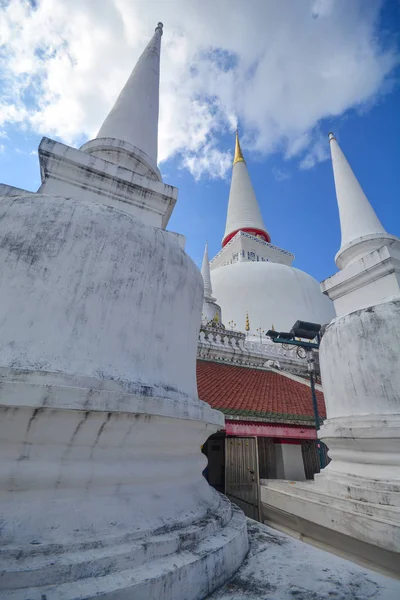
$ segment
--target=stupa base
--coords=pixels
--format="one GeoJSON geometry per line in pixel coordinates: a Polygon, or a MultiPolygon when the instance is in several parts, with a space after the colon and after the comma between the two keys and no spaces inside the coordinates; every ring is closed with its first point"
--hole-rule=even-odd
{"type": "Polygon", "coordinates": [[[153,598],[180,600],[194,600],[203,598],[230,578],[240,566],[248,550],[246,518],[241,511],[230,503],[225,497],[221,497],[221,503],[218,511],[188,526],[152,532],[148,537],[137,539],[130,534],[117,538],[94,541],[74,547],[40,546],[32,545],[28,548],[13,548],[11,557],[9,547],[2,557],[2,599],[7,600],[40,600],[44,598],[56,598],[60,600],[72,600],[97,598],[146,600],[153,598]]]}
{"type": "Polygon", "coordinates": [[[222,426],[223,416],[199,400],[190,399],[183,405],[170,398],[126,392],[116,383],[49,373],[18,372],[4,369],[0,373],[2,387],[0,397],[0,452],[2,459],[0,474],[0,520],[2,524],[2,545],[0,549],[0,595],[3,600],[88,600],[92,598],[129,599],[197,600],[203,598],[230,578],[240,566],[248,550],[246,519],[241,511],[210,487],[202,475],[206,460],[199,448],[206,438],[222,426]]]}

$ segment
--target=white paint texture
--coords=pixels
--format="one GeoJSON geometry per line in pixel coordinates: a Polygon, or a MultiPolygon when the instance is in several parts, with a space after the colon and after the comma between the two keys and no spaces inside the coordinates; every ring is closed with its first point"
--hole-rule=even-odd
{"type": "Polygon", "coordinates": [[[97,138],[113,138],[127,142],[141,149],[149,158],[153,168],[157,167],[158,124],[159,110],[160,49],[163,24],[159,23],[152,38],[137,62],[134,69],[111,111],[98,132],[97,138]]]}
{"type": "Polygon", "coordinates": [[[140,219],[143,223],[165,229],[177,199],[177,189],[154,178],[143,167],[142,154],[139,149],[117,140],[107,140],[107,147],[117,151],[118,164],[59,143],[44,137],[39,146],[39,155],[42,183],[38,191],[39,193],[56,195],[97,202],[127,212],[140,219]],[[125,158],[129,159],[129,164],[125,165],[125,158]]]}
{"type": "Polygon", "coordinates": [[[1,563],[5,598],[22,599],[51,593],[64,598],[92,598],[100,591],[130,597],[201,598],[230,576],[240,564],[247,549],[246,520],[209,487],[201,474],[206,463],[199,446],[223,424],[223,416],[197,399],[195,364],[199,317],[203,293],[201,275],[179,245],[175,236],[144,224],[127,213],[87,201],[34,194],[2,199],[0,288],[2,292],[0,332],[2,339],[0,358],[2,380],[0,398],[2,413],[0,439],[2,460],[0,504],[5,550],[1,563]],[[199,587],[187,590],[196,579],[199,587]]]}
{"type": "MultiPolygon", "coordinates": [[[[397,508],[392,520],[397,521],[400,505],[400,297],[397,298],[335,319],[327,329],[321,344],[320,361],[328,417],[320,431],[320,436],[328,446],[332,461],[318,477],[318,486],[332,485],[332,481],[336,482],[336,494],[346,495],[397,508]]],[[[400,553],[400,537],[397,548],[400,553]]]]}
{"type": "Polygon", "coordinates": [[[197,337],[198,322],[195,316],[201,311],[202,281],[196,267],[167,233],[157,228],[148,228],[131,216],[96,204],[34,194],[3,200],[2,228],[6,232],[2,242],[4,261],[0,278],[2,289],[2,309],[7,316],[2,325],[2,366],[67,373],[117,381],[129,391],[134,386],[147,385],[157,395],[180,399],[184,395],[189,401],[196,397],[196,379],[193,365],[196,352],[194,341],[197,337]],[[185,327],[186,335],[181,339],[171,333],[171,319],[165,319],[165,306],[173,305],[185,327]],[[56,329],[51,323],[60,323],[56,329]]]}
{"type": "Polygon", "coordinates": [[[245,161],[239,161],[234,164],[232,170],[232,175],[228,206],[226,225],[224,239],[229,235],[244,228],[255,228],[260,230],[266,232],[265,226],[248,171],[245,161]]]}
{"type": "Polygon", "coordinates": [[[327,418],[319,432],[319,437],[328,445],[331,462],[315,478],[315,484],[305,487],[300,484],[290,489],[281,482],[277,486],[267,483],[264,502],[274,509],[282,510],[394,554],[390,560],[400,565],[400,295],[399,291],[400,271],[400,240],[385,232],[355,178],[335,139],[331,136],[332,155],[342,231],[342,247],[337,256],[337,264],[343,270],[322,283],[323,291],[333,299],[338,316],[327,327],[320,346],[320,364],[327,414],[327,418]]]}
{"type": "Polygon", "coordinates": [[[158,101],[158,71],[160,27],[155,34],[106,123],[105,137],[88,143],[79,151],[45,138],[39,148],[42,182],[40,193],[0,197],[0,293],[0,415],[0,513],[3,547],[0,557],[1,599],[53,598],[81,600],[102,597],[117,600],[137,599],[200,600],[232,576],[248,551],[246,517],[208,485],[202,474],[207,460],[199,449],[210,435],[223,427],[223,415],[198,399],[195,366],[203,287],[201,274],[182,248],[182,236],[163,231],[176,201],[177,190],[162,183],[147,154],[156,160],[158,101]],[[145,129],[134,129],[143,116],[145,129]]]}
{"type": "Polygon", "coordinates": [[[211,270],[211,277],[213,290],[221,306],[225,324],[232,320],[236,322],[238,330],[245,331],[246,312],[248,312],[251,330],[251,335],[257,337],[257,328],[261,328],[267,331],[273,324],[277,330],[289,330],[298,319],[324,324],[330,321],[334,315],[333,305],[320,291],[318,282],[305,272],[285,265],[271,262],[239,262],[211,270]]]}
{"type": "Polygon", "coordinates": [[[392,236],[388,235],[364,193],[337,141],[333,134],[329,134],[330,145],[337,200],[339,211],[342,238],[341,247],[335,258],[337,265],[341,269],[366,255],[370,251],[377,249],[384,245],[385,241],[396,239],[392,236]]]}
{"type": "Polygon", "coordinates": [[[322,290],[333,300],[337,316],[345,315],[355,310],[368,307],[400,293],[400,241],[392,240],[385,245],[369,253],[321,283],[322,290]]]}

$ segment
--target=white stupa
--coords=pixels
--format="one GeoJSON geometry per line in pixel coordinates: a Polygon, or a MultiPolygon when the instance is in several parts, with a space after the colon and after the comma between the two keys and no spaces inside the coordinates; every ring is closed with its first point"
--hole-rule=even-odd
{"type": "Polygon", "coordinates": [[[182,236],[164,230],[177,198],[177,189],[163,183],[157,165],[157,141],[160,47],[163,24],[159,25],[96,139],[78,149],[44,138],[39,147],[42,184],[37,194],[0,185],[1,222],[0,325],[0,518],[2,525],[2,549],[0,559],[2,600],[110,598],[145,600],[152,598],[186,600],[203,598],[233,575],[248,551],[247,529],[244,514],[209,486],[202,474],[206,461],[199,448],[212,433],[223,427],[223,415],[198,399],[195,366],[198,333],[204,286],[198,269],[182,248],[182,236]]]}
{"type": "Polygon", "coordinates": [[[334,135],[329,134],[342,241],[336,260],[339,271],[321,283],[322,290],[333,300],[337,316],[327,327],[322,339],[319,353],[327,416],[318,433],[319,438],[328,446],[331,461],[315,478],[314,483],[309,484],[267,481],[260,495],[267,508],[267,517],[270,523],[276,519],[282,526],[295,527],[298,532],[353,554],[382,568],[398,574],[400,562],[400,239],[385,230],[360,185],[334,135]]]}
{"type": "Polygon", "coordinates": [[[204,294],[202,316],[202,323],[207,323],[213,320],[217,322],[221,322],[221,309],[213,296],[208,253],[208,241],[206,244],[203,258],[201,271],[204,284],[204,294]]]}
{"type": "Polygon", "coordinates": [[[240,146],[238,135],[236,132],[236,144],[228,206],[226,228],[222,243],[222,249],[213,259],[210,264],[213,291],[221,306],[225,322],[234,321],[241,330],[245,329],[246,313],[249,317],[250,337],[260,337],[258,332],[268,330],[272,323],[276,329],[289,330],[298,319],[326,324],[335,316],[332,302],[321,293],[319,283],[308,274],[291,266],[295,256],[289,252],[271,244],[271,238],[265,226],[240,146]]]}

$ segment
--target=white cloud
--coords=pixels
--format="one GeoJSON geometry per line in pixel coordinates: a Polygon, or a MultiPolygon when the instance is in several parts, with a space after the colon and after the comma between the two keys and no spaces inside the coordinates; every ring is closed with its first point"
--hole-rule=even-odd
{"type": "Polygon", "coordinates": [[[291,175],[289,171],[275,167],[273,167],[272,170],[272,174],[277,182],[281,182],[290,179],[291,175]]]}
{"type": "Polygon", "coordinates": [[[300,169],[305,170],[313,168],[317,164],[326,160],[329,156],[329,148],[326,142],[326,137],[319,133],[319,136],[315,136],[315,138],[313,142],[301,160],[299,165],[300,169]]]}
{"type": "Polygon", "coordinates": [[[74,145],[94,136],[125,82],[135,62],[160,19],[165,25],[162,47],[159,159],[163,161],[174,155],[181,155],[181,164],[197,178],[205,174],[220,178],[229,168],[229,152],[219,144],[221,134],[233,129],[238,120],[245,135],[244,147],[265,154],[278,150],[287,158],[298,156],[302,168],[309,168],[324,157],[318,125],[323,118],[341,115],[348,109],[371,103],[387,81],[398,58],[392,49],[380,47],[377,29],[381,1],[367,3],[363,0],[301,0],[252,0],[251,4],[238,0],[165,0],[161,3],[135,0],[37,0],[35,10],[28,0],[10,0],[0,16],[3,47],[0,66],[5,89],[0,106],[0,127],[12,122],[74,145]]]}

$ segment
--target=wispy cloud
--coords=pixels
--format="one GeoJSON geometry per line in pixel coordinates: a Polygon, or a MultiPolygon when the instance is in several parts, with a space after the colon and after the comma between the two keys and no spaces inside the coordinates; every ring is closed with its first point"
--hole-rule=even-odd
{"type": "Polygon", "coordinates": [[[326,117],[341,115],[351,108],[372,104],[399,59],[393,48],[380,46],[378,26],[381,2],[316,0],[252,0],[251,9],[241,0],[168,0],[144,3],[140,0],[38,0],[34,3],[24,0],[10,0],[3,9],[1,31],[3,47],[0,62],[3,90],[0,106],[0,127],[11,123],[75,144],[94,136],[111,107],[157,22],[164,19],[161,86],[159,156],[161,162],[175,155],[196,178],[206,175],[223,178],[230,166],[229,154],[220,144],[221,134],[233,129],[238,119],[244,132],[251,132],[247,139],[247,148],[266,155],[279,149],[286,157],[299,159],[300,168],[309,168],[324,158],[319,143],[318,124],[326,117]]]}
{"type": "Polygon", "coordinates": [[[329,156],[329,148],[325,138],[320,134],[313,142],[301,160],[299,165],[300,169],[305,170],[313,168],[317,164],[326,160],[329,156]]]}
{"type": "Polygon", "coordinates": [[[281,169],[273,166],[272,170],[272,174],[277,182],[282,182],[287,180],[291,178],[291,175],[289,171],[285,169],[281,169]]]}

